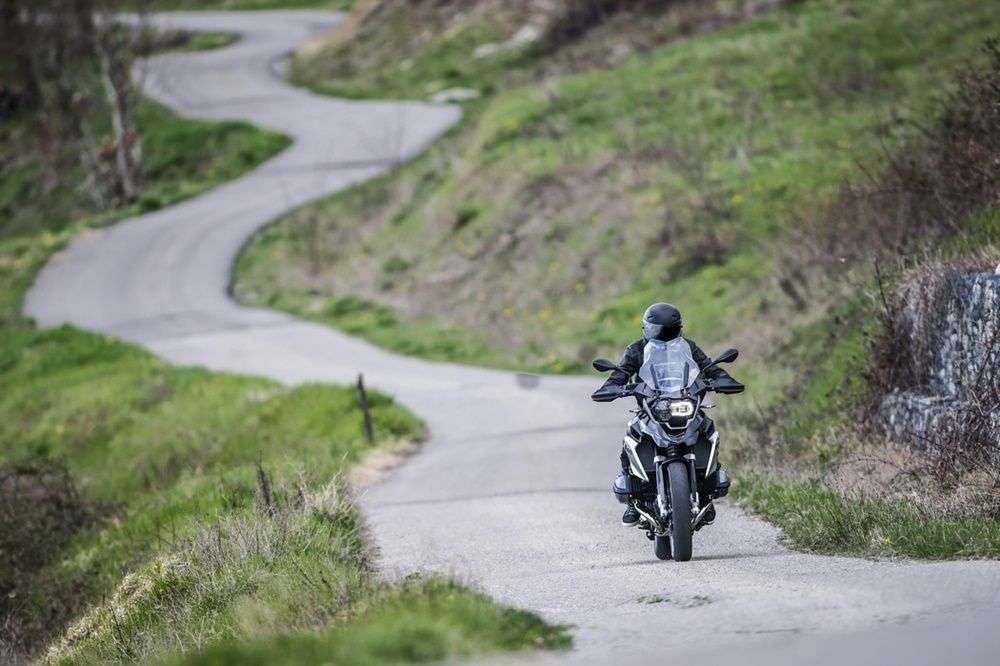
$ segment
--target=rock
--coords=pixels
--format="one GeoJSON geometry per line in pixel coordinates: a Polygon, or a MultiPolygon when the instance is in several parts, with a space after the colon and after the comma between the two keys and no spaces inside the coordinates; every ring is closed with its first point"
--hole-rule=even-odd
{"type": "Polygon", "coordinates": [[[475,48],[473,53],[475,58],[483,58],[490,57],[498,53],[502,49],[502,45],[498,43],[487,43],[479,45],[475,48]]]}
{"type": "Polygon", "coordinates": [[[509,39],[502,43],[488,43],[480,45],[473,52],[475,58],[482,58],[491,57],[503,52],[513,51],[522,48],[535,42],[540,38],[542,33],[541,29],[533,25],[529,24],[522,27],[509,39]]]}
{"type": "Polygon", "coordinates": [[[437,103],[449,103],[460,102],[478,98],[480,94],[478,90],[470,88],[449,88],[438,92],[430,97],[430,101],[437,103]]]}
{"type": "MultiPolygon", "coordinates": [[[[880,416],[886,431],[898,439],[913,442],[922,448],[935,441],[935,433],[946,430],[957,421],[967,420],[975,404],[976,392],[1000,380],[1000,273],[979,273],[970,275],[953,275],[928,290],[916,290],[923,298],[910,299],[903,313],[908,329],[906,335],[933,335],[925,378],[925,388],[920,391],[896,391],[884,397],[880,405],[880,416]],[[928,308],[944,308],[943,314],[932,321],[930,327],[924,320],[928,308]],[[928,306],[927,293],[937,292],[939,296],[928,306]]],[[[1000,408],[987,415],[988,430],[1000,439],[1000,408]]]]}
{"type": "Polygon", "coordinates": [[[947,306],[946,327],[930,370],[930,387],[932,392],[950,395],[963,395],[981,378],[986,366],[996,367],[1000,362],[1000,341],[995,340],[1000,333],[1000,275],[983,273],[959,278],[952,282],[947,306]]]}
{"type": "Polygon", "coordinates": [[[537,41],[541,35],[541,30],[536,26],[528,24],[522,27],[518,31],[507,43],[514,48],[522,47],[537,41]]]}

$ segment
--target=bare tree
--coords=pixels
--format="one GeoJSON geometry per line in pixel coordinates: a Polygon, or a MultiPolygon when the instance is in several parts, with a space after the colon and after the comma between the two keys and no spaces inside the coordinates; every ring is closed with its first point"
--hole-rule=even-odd
{"type": "Polygon", "coordinates": [[[139,25],[134,29],[125,29],[116,22],[116,4],[109,2],[98,8],[93,17],[93,50],[99,63],[100,76],[108,107],[112,130],[114,165],[107,185],[117,202],[132,202],[139,196],[142,175],[141,158],[141,142],[136,116],[138,92],[131,78],[139,36],[144,28],[144,21],[140,20],[139,25]]]}
{"type": "MultiPolygon", "coordinates": [[[[137,122],[138,90],[131,76],[145,23],[142,11],[136,28],[126,27],[117,23],[118,12],[126,6],[126,0],[0,0],[0,54],[5,64],[1,97],[15,100],[16,107],[31,114],[46,167],[46,182],[53,187],[80,165],[86,176],[84,187],[97,207],[106,208],[133,201],[141,194],[142,180],[141,138],[137,122]]],[[[129,1],[128,6],[134,10],[137,3],[129,1]]],[[[0,110],[6,101],[0,98],[0,110]]]]}

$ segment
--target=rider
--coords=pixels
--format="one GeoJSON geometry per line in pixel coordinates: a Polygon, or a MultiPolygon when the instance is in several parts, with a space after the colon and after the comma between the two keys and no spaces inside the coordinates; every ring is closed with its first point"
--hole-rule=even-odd
{"type": "MultiPolygon", "coordinates": [[[[633,375],[637,374],[644,362],[644,351],[647,341],[652,340],[670,341],[680,336],[682,325],[681,312],[674,306],[667,303],[655,303],[647,308],[643,317],[643,337],[627,346],[618,365],[624,370],[615,370],[601,387],[594,392],[595,396],[618,390],[630,381],[633,375]]],[[[690,348],[692,358],[706,377],[716,386],[727,385],[737,392],[745,388],[718,365],[705,369],[712,361],[691,339],[683,338],[690,348]]],[[[640,518],[638,511],[630,504],[622,517],[622,523],[627,526],[635,526],[640,518]]],[[[623,450],[621,457],[621,476],[628,477],[630,468],[627,455],[623,450]]],[[[705,523],[710,522],[713,516],[706,516],[705,523]]]]}

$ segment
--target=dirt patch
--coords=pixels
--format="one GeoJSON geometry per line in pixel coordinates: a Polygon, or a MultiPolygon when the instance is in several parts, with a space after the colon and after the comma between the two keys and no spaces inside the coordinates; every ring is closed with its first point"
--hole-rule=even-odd
{"type": "Polygon", "coordinates": [[[55,560],[75,534],[94,522],[101,512],[97,506],[84,500],[67,468],[60,461],[43,460],[0,466],[0,662],[21,662],[63,626],[74,604],[72,592],[63,590],[58,594],[45,594],[38,600],[38,575],[55,560]]]}
{"type": "Polygon", "coordinates": [[[395,443],[385,445],[367,455],[362,461],[351,468],[347,479],[351,494],[355,495],[369,487],[384,480],[391,472],[408,458],[416,453],[420,447],[420,442],[412,440],[401,440],[395,443]]]}

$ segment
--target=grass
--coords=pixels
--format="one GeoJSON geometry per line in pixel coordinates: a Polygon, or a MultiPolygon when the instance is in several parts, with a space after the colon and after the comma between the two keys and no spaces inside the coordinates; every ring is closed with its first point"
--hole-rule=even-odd
{"type": "Polygon", "coordinates": [[[909,557],[935,560],[961,558],[1000,558],[1000,523],[976,517],[957,518],[922,510],[911,502],[840,494],[820,483],[749,474],[741,476],[732,493],[744,506],[778,526],[790,546],[810,552],[871,557],[909,557]]]}
{"type": "Polygon", "coordinates": [[[421,99],[446,88],[470,88],[488,96],[508,76],[539,61],[541,56],[530,49],[513,49],[488,58],[470,57],[477,46],[505,41],[525,18],[518,10],[495,7],[485,14],[475,11],[474,3],[469,3],[472,10],[447,28],[433,19],[453,12],[448,8],[423,7],[402,3],[382,6],[379,21],[365,26],[369,29],[360,33],[353,39],[328,48],[322,57],[298,57],[293,59],[291,72],[293,80],[320,93],[354,99],[421,99]],[[419,32],[410,27],[418,23],[437,34],[429,40],[419,38],[419,32]]]}
{"type": "MultiPolygon", "coordinates": [[[[148,183],[141,201],[122,210],[95,212],[76,186],[75,172],[47,191],[24,120],[4,122],[4,164],[0,185],[0,435],[0,476],[26,491],[0,500],[0,520],[14,520],[19,534],[29,525],[59,525],[30,541],[9,543],[7,527],[0,561],[0,612],[5,629],[0,655],[9,660],[43,652],[46,662],[97,663],[182,659],[190,651],[204,651],[204,660],[223,654],[296,654],[298,663],[324,663],[332,653],[351,663],[452,658],[496,650],[565,646],[569,639],[563,629],[546,625],[534,615],[498,607],[482,596],[446,581],[421,579],[394,586],[378,581],[353,508],[345,494],[346,475],[368,451],[353,389],[314,385],[289,388],[270,381],[169,366],[136,347],[69,327],[41,331],[20,315],[22,296],[45,261],[77,234],[132,214],[158,209],[241,174],[288,145],[283,137],[242,124],[182,120],[156,104],[144,103],[141,116],[148,183]],[[37,472],[55,467],[66,470],[62,491],[49,486],[61,476],[37,472]]],[[[423,425],[389,398],[371,394],[377,448],[420,438],[423,425]]]]}
{"type": "Polygon", "coordinates": [[[133,205],[110,211],[100,211],[79,192],[83,174],[76,170],[50,185],[46,184],[45,171],[32,139],[27,119],[19,118],[6,122],[0,130],[5,136],[11,157],[0,174],[0,239],[35,234],[41,229],[56,232],[63,231],[77,220],[88,216],[88,224],[99,225],[136,214],[151,212],[197,194],[235,177],[287,147],[289,140],[281,134],[256,129],[244,122],[228,121],[219,123],[193,120],[180,120],[162,105],[146,100],[140,106],[138,121],[143,134],[144,167],[147,185],[140,199],[133,205]]]}
{"type": "Polygon", "coordinates": [[[800,368],[796,387],[787,395],[789,405],[782,416],[785,437],[791,442],[802,441],[844,421],[845,414],[853,413],[864,396],[869,338],[877,325],[870,305],[858,297],[850,301],[822,319],[797,329],[785,352],[793,355],[800,368]]]}
{"type": "Polygon", "coordinates": [[[473,594],[451,582],[411,577],[398,586],[375,592],[358,610],[358,621],[340,625],[320,634],[300,634],[269,641],[223,644],[183,659],[181,663],[202,666],[217,664],[311,664],[332,663],[354,666],[389,663],[421,663],[468,658],[487,651],[523,649],[525,645],[540,648],[568,648],[566,634],[555,634],[532,614],[498,607],[482,595],[473,594]]]}

